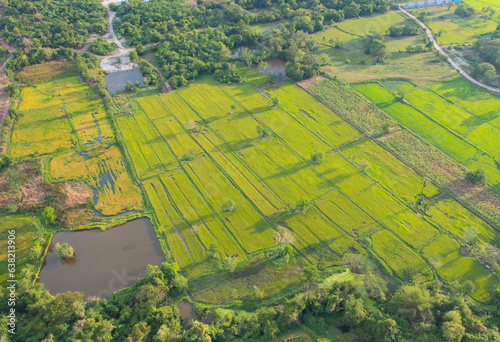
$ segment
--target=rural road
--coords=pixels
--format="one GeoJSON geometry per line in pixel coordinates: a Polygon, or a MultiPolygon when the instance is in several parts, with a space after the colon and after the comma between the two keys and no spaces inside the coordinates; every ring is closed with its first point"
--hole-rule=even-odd
{"type": "Polygon", "coordinates": [[[408,12],[400,6],[399,9],[408,16],[417,22],[425,31],[428,37],[433,44],[435,48],[438,52],[446,57],[448,61],[454,68],[460,72],[460,74],[466,78],[473,83],[487,90],[500,93],[500,89],[486,85],[476,80],[469,75],[454,61],[447,55],[437,43],[432,34],[429,28],[422,22],[417,18],[408,12]]]}

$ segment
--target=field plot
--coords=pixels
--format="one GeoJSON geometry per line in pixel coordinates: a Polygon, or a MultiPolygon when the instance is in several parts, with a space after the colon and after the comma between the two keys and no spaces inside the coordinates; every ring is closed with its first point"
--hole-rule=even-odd
{"type": "Polygon", "coordinates": [[[427,213],[431,220],[435,223],[439,225],[442,229],[447,231],[456,238],[459,239],[463,236],[463,230],[468,227],[474,227],[478,229],[480,239],[486,243],[491,243],[496,245],[500,245],[500,235],[496,232],[494,228],[489,225],[481,219],[452,199],[445,199],[437,202],[431,205],[427,213]]]}
{"type": "Polygon", "coordinates": [[[117,122],[129,153],[139,178],[143,178],[153,176],[175,167],[175,158],[162,138],[148,119],[141,112],[137,112],[138,122],[132,117],[118,117],[117,122]],[[148,135],[141,133],[143,129],[148,135]],[[144,124],[142,128],[139,123],[144,124]]]}
{"type": "Polygon", "coordinates": [[[339,41],[344,43],[356,39],[360,39],[360,36],[356,35],[340,30],[336,25],[326,30],[321,31],[312,35],[312,38],[319,43],[331,45],[332,42],[339,41]]]}
{"type": "MultiPolygon", "coordinates": [[[[364,159],[371,165],[366,172],[376,179],[384,186],[408,203],[414,203],[422,188],[421,182],[423,178],[383,148],[370,140],[364,139],[341,149],[342,153],[351,160],[364,159]]],[[[425,197],[431,197],[435,195],[439,192],[438,188],[431,184],[425,188],[424,193],[425,197]]]]}
{"type": "Polygon", "coordinates": [[[162,175],[160,178],[172,201],[176,209],[179,213],[189,224],[194,233],[199,237],[206,249],[209,249],[211,242],[217,243],[219,248],[225,255],[230,256],[238,255],[238,260],[243,261],[246,257],[244,252],[229,232],[224,223],[209,206],[187,176],[182,170],[176,170],[170,173],[162,175]]]}
{"type": "Polygon", "coordinates": [[[315,206],[320,209],[323,214],[338,225],[345,231],[354,237],[361,235],[369,231],[372,225],[375,221],[371,218],[351,201],[346,197],[337,191],[333,191],[315,202],[315,206]]]}
{"type": "Polygon", "coordinates": [[[342,119],[336,114],[315,99],[309,94],[299,87],[293,84],[288,84],[281,87],[277,90],[271,93],[279,98],[280,102],[280,106],[305,127],[308,128],[331,146],[337,146],[347,142],[361,135],[356,129],[342,119]]]}
{"type": "Polygon", "coordinates": [[[186,170],[196,186],[207,201],[208,200],[211,206],[216,212],[218,216],[222,218],[233,235],[245,249],[246,252],[250,253],[273,245],[270,237],[272,229],[268,222],[264,219],[247,199],[211,161],[207,156],[201,156],[196,158],[191,162],[186,165],[186,170]],[[235,203],[236,209],[234,212],[227,212],[223,210],[224,204],[230,200],[235,203]]]}
{"type": "Polygon", "coordinates": [[[457,281],[460,285],[470,279],[475,285],[475,289],[471,294],[472,298],[482,302],[488,302],[492,300],[488,290],[493,287],[498,283],[488,270],[475,259],[471,257],[466,257],[461,255],[459,250],[460,246],[456,241],[446,235],[441,235],[422,250],[422,255],[431,262],[435,268],[440,278],[448,282],[457,281]]]}
{"type": "Polygon", "coordinates": [[[296,121],[289,115],[281,109],[276,109],[260,113],[254,116],[267,127],[268,127],[281,139],[304,159],[309,159],[311,154],[316,151],[326,152],[332,148],[313,134],[313,133],[296,121]]]}
{"type": "Polygon", "coordinates": [[[471,145],[453,134],[412,107],[400,102],[387,90],[379,84],[375,83],[356,84],[353,87],[375,103],[392,117],[405,126],[422,137],[431,144],[435,146],[460,163],[464,163],[475,155],[478,151],[471,145]]]}
{"type": "MultiPolygon", "coordinates": [[[[163,186],[158,179],[154,178],[143,183],[145,189],[150,202],[155,212],[156,217],[158,221],[160,231],[162,231],[165,237],[171,253],[177,263],[182,267],[187,266],[194,262],[192,253],[189,248],[188,242],[182,237],[181,232],[177,227],[175,223],[179,224],[175,215],[173,220],[171,215],[175,213],[168,204],[169,204],[169,200],[164,190],[163,186]]],[[[191,229],[183,224],[179,229],[188,230],[191,229]]]]}
{"type": "Polygon", "coordinates": [[[160,97],[162,102],[177,118],[181,123],[185,126],[188,122],[193,121],[193,122],[201,120],[199,116],[176,94],[178,93],[170,93],[160,97]]]}
{"type": "Polygon", "coordinates": [[[98,99],[83,99],[66,104],[71,113],[71,119],[79,137],[83,144],[100,143],[112,141],[114,137],[102,100],[98,99]]]}
{"type": "Polygon", "coordinates": [[[391,196],[388,192],[378,185],[375,185],[353,197],[354,202],[355,202],[362,207],[377,220],[381,220],[394,214],[401,211],[406,210],[406,207],[391,196]]]}
{"type": "Polygon", "coordinates": [[[260,86],[268,82],[269,82],[269,78],[267,76],[263,76],[256,72],[239,64],[237,64],[237,70],[241,77],[247,82],[252,85],[256,86],[260,86]]]}
{"type": "Polygon", "coordinates": [[[362,17],[358,19],[352,20],[347,20],[336,24],[336,27],[343,31],[347,32],[354,35],[363,36],[369,32],[376,32],[380,33],[385,34],[388,29],[392,26],[396,24],[403,24],[406,20],[406,18],[399,14],[393,11],[384,14],[376,15],[368,17],[362,17]]]}
{"type": "Polygon", "coordinates": [[[213,80],[209,78],[205,78],[192,84],[187,88],[179,91],[176,93],[203,119],[208,122],[227,115],[232,112],[231,106],[236,103],[218,87],[218,84],[213,80]]]}
{"type": "Polygon", "coordinates": [[[190,136],[183,128],[174,118],[170,117],[166,117],[154,121],[154,125],[159,133],[168,144],[178,159],[180,159],[187,154],[192,152],[195,154],[200,152],[200,148],[190,136]]]}
{"type": "Polygon", "coordinates": [[[318,165],[313,166],[321,175],[323,177],[330,182],[335,185],[349,196],[352,196],[366,189],[372,185],[374,181],[368,177],[357,168],[351,164],[348,160],[341,156],[338,152],[333,151],[326,154],[323,161],[318,165]]]}
{"type": "Polygon", "coordinates": [[[0,246],[1,250],[0,255],[0,284],[5,285],[8,278],[7,268],[8,250],[8,230],[15,230],[15,237],[16,271],[17,277],[19,277],[20,271],[29,261],[33,262],[29,252],[32,241],[32,235],[36,228],[39,224],[38,220],[31,217],[13,216],[4,216],[0,218],[0,232],[4,238],[0,239],[0,246]]]}
{"type": "Polygon", "coordinates": [[[158,96],[149,96],[145,97],[137,98],[137,102],[149,118],[152,120],[164,117],[170,115],[170,112],[167,110],[158,96]]]}
{"type": "Polygon", "coordinates": [[[29,155],[37,153],[40,154],[50,153],[62,148],[70,148],[78,144],[78,139],[74,132],[69,119],[65,117],[68,114],[61,107],[56,106],[48,108],[22,113],[17,118],[15,122],[10,145],[9,146],[10,154],[17,157],[29,155]]]}
{"type": "Polygon", "coordinates": [[[81,82],[75,75],[71,77],[59,78],[54,80],[41,83],[31,87],[25,87],[21,92],[21,102],[18,108],[19,111],[24,111],[43,108],[60,104],[67,102],[73,101],[77,99],[94,95],[93,90],[85,83],[81,82]]]}
{"type": "Polygon", "coordinates": [[[398,276],[403,279],[409,280],[413,279],[415,282],[420,283],[432,280],[433,277],[431,268],[427,265],[423,259],[409,248],[392,234],[386,230],[381,230],[372,235],[373,247],[374,251],[380,256],[395,273],[398,276]]]}
{"type": "Polygon", "coordinates": [[[143,209],[143,205],[142,196],[139,188],[134,184],[128,171],[125,165],[125,161],[118,147],[114,145],[106,148],[96,147],[80,152],[73,152],[61,154],[51,159],[49,164],[50,174],[53,179],[81,179],[94,189],[95,195],[95,209],[106,215],[115,215],[123,211],[129,211],[133,210],[138,211],[143,209]]]}
{"type": "MultiPolygon", "coordinates": [[[[247,84],[243,83],[244,84],[232,85],[221,85],[220,88],[227,94],[231,97],[247,110],[254,114],[256,114],[269,109],[270,103],[269,99],[263,95],[247,84]]],[[[232,114],[241,114],[242,108],[232,114]]]]}
{"type": "Polygon", "coordinates": [[[258,208],[264,215],[269,216],[280,210],[284,210],[286,206],[278,197],[264,182],[251,172],[249,168],[238,159],[232,153],[222,142],[222,141],[213,134],[206,133],[196,138],[197,141],[210,156],[218,167],[232,179],[239,189],[243,190],[245,194],[258,208]]]}

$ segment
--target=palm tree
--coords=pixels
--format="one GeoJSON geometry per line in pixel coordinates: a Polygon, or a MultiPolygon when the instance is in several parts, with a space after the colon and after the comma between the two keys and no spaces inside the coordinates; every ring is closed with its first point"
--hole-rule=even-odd
{"type": "Polygon", "coordinates": [[[422,186],[422,189],[418,200],[417,205],[421,205],[420,204],[422,200],[423,194],[425,187],[427,187],[430,183],[430,181],[425,177],[423,177],[421,182],[422,186]]]}

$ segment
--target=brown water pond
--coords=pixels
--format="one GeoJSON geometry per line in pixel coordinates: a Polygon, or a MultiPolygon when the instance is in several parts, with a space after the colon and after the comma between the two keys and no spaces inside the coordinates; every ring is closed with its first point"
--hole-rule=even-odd
{"type": "Polygon", "coordinates": [[[136,278],[144,277],[147,264],[160,265],[165,259],[154,229],[149,219],[144,218],[130,221],[118,227],[102,231],[98,229],[76,231],[58,232],[54,234],[40,273],[39,282],[44,284],[47,290],[53,295],[67,291],[82,291],[86,296],[110,297],[111,293],[122,289],[133,284],[136,278]],[[75,258],[68,260],[62,260],[56,253],[54,245],[58,243],[67,243],[75,249],[75,258]]]}
{"type": "Polygon", "coordinates": [[[211,324],[215,319],[212,313],[196,314],[193,304],[189,302],[184,300],[179,303],[178,306],[183,323],[183,327],[186,329],[190,322],[194,320],[207,324],[211,324]]]}
{"type": "Polygon", "coordinates": [[[267,66],[264,73],[267,75],[271,75],[270,74],[274,75],[276,79],[281,79],[285,77],[286,77],[285,67],[286,63],[286,62],[279,58],[272,58],[274,59],[266,60],[267,66]]]}

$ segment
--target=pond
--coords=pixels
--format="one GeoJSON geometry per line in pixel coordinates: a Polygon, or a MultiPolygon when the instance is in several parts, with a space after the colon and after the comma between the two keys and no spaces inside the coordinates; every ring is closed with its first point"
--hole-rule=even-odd
{"type": "Polygon", "coordinates": [[[136,278],[144,277],[147,264],[160,265],[165,259],[154,229],[149,219],[145,218],[127,222],[121,226],[102,231],[98,229],[58,232],[54,234],[41,270],[39,280],[52,295],[68,291],[82,291],[86,296],[109,297],[111,293],[122,289],[133,284],[136,278]],[[57,256],[54,245],[58,243],[67,243],[75,249],[75,257],[69,260],[63,260],[57,256]]]}
{"type": "Polygon", "coordinates": [[[232,59],[236,59],[240,57],[239,56],[243,48],[245,48],[245,47],[251,50],[252,53],[256,53],[260,51],[259,47],[257,45],[251,44],[253,45],[244,46],[234,49],[231,50],[232,54],[233,52],[232,59]]]}
{"type": "Polygon", "coordinates": [[[105,77],[105,81],[108,93],[112,95],[118,91],[125,90],[125,84],[129,81],[134,85],[138,81],[142,87],[144,84],[144,78],[142,74],[139,69],[135,69],[131,71],[125,71],[109,72],[105,77]]]}
{"type": "Polygon", "coordinates": [[[272,58],[274,59],[266,60],[267,66],[264,73],[267,75],[273,74],[274,75],[276,79],[282,79],[286,77],[285,66],[286,62],[279,58],[272,58]]]}
{"type": "Polygon", "coordinates": [[[183,321],[183,329],[187,328],[190,322],[194,320],[210,325],[214,320],[215,318],[212,313],[209,312],[204,314],[196,314],[193,304],[189,302],[184,300],[179,303],[178,307],[181,317],[183,321]]]}

